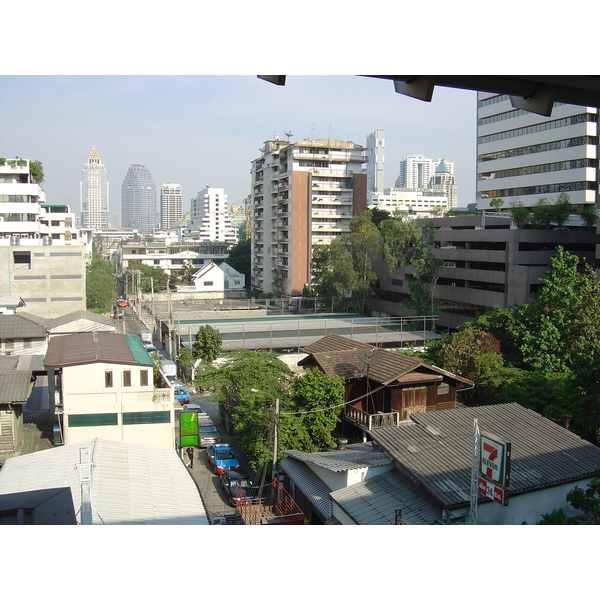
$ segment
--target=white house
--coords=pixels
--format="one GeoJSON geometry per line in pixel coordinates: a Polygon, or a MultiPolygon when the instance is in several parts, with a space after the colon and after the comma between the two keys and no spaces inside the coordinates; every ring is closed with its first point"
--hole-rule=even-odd
{"type": "Polygon", "coordinates": [[[50,398],[54,398],[64,443],[69,444],[97,437],[109,440],[136,443],[175,449],[175,421],[173,388],[161,377],[155,382],[154,375],[154,364],[137,335],[123,335],[106,332],[93,331],[54,337],[49,341],[44,366],[48,373],[50,398]]]}
{"type": "Polygon", "coordinates": [[[245,283],[245,276],[226,263],[217,264],[212,261],[199,270],[193,275],[192,286],[181,286],[177,288],[177,292],[193,292],[196,297],[199,296],[203,298],[228,298],[245,297],[244,285],[245,283]]]}

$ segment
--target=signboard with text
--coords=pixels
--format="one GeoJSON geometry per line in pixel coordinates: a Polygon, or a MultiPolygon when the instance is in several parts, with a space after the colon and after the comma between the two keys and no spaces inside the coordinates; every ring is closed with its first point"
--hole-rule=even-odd
{"type": "Polygon", "coordinates": [[[179,415],[179,443],[181,447],[192,446],[199,446],[198,421],[198,413],[195,411],[182,411],[179,415]]]}
{"type": "Polygon", "coordinates": [[[482,432],[480,438],[480,459],[478,485],[479,492],[485,496],[504,506],[508,506],[508,490],[510,482],[510,469],[511,443],[494,435],[482,432]]]}

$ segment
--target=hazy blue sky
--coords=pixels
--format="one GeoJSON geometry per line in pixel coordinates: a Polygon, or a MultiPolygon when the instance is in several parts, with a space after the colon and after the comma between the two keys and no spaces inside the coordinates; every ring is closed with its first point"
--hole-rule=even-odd
{"type": "Polygon", "coordinates": [[[368,133],[383,128],[385,136],[385,186],[392,186],[399,173],[399,162],[409,154],[421,153],[429,157],[443,157],[454,163],[461,207],[474,200],[475,178],[476,94],[472,92],[437,87],[431,104],[394,93],[393,82],[351,75],[327,76],[288,75],[284,88],[266,82],[253,75],[143,76],[65,75],[50,76],[12,75],[0,77],[0,156],[42,160],[45,174],[44,188],[49,203],[67,203],[79,213],[79,184],[84,164],[94,143],[108,172],[110,215],[120,211],[121,186],[128,167],[137,162],[148,166],[157,186],[169,182],[182,184],[184,213],[189,207],[191,198],[207,185],[224,188],[231,204],[240,203],[250,191],[250,166],[266,139],[292,132],[291,141],[328,136],[364,145],[368,133]]]}

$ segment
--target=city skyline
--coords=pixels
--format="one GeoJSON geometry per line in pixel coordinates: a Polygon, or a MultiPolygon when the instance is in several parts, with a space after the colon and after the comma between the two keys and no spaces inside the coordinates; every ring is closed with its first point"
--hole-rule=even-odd
{"type": "MultiPolygon", "coordinates": [[[[0,121],[0,156],[41,160],[46,178],[43,185],[49,203],[68,204],[78,212],[81,166],[95,145],[107,170],[107,181],[118,190],[130,164],[147,164],[157,186],[173,181],[182,184],[182,213],[189,211],[192,198],[205,187],[223,187],[231,204],[240,204],[251,191],[250,168],[264,142],[275,137],[297,141],[331,137],[365,146],[368,134],[380,128],[385,136],[385,187],[393,186],[403,159],[414,153],[442,157],[454,163],[461,207],[475,200],[476,94],[471,91],[436,88],[432,102],[428,103],[396,94],[390,81],[350,75],[328,76],[289,76],[283,88],[249,75],[149,76],[0,76],[0,112],[12,118],[0,121]]],[[[109,205],[111,222],[121,210],[119,194],[112,193],[109,205]]]]}

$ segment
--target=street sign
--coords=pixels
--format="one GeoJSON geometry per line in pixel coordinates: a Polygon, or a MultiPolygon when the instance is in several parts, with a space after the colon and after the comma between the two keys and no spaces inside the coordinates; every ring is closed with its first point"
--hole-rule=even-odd
{"type": "Polygon", "coordinates": [[[182,411],[179,415],[179,443],[181,447],[192,446],[199,446],[198,418],[198,413],[195,411],[182,411]]]}

